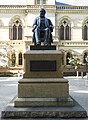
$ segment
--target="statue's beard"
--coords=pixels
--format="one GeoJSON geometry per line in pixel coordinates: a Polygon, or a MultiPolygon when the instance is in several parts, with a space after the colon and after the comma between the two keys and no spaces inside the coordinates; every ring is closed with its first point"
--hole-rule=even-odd
{"type": "Polygon", "coordinates": [[[46,16],[44,14],[40,14],[40,17],[43,18],[46,16]]]}

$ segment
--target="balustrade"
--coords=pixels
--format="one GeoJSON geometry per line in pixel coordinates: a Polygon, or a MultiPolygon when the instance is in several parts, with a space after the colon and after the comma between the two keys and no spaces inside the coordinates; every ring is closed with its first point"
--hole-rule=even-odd
{"type": "Polygon", "coordinates": [[[80,9],[84,10],[82,9],[86,10],[84,9],[88,10],[88,6],[56,6],[57,11],[58,10],[65,9],[72,9],[77,10],[79,9],[82,10],[80,9]]]}

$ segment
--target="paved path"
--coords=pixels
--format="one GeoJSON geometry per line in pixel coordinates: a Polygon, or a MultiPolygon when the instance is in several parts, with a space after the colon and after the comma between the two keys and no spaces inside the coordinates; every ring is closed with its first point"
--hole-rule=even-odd
{"type": "MultiPolygon", "coordinates": [[[[80,77],[79,78],[75,77],[66,77],[64,78],[69,80],[69,86],[70,94],[77,102],[78,100],[78,102],[82,107],[83,105],[83,107],[87,112],[88,115],[88,81],[85,76],[83,79],[80,77]]],[[[18,84],[18,80],[22,78],[20,77],[0,77],[0,112],[1,114],[1,110],[14,98],[14,96],[18,95],[17,94],[18,89],[17,91],[18,88],[17,86],[18,84]]],[[[82,119],[84,118],[80,119],[82,118],[78,119],[77,118],[75,119],[70,119],[72,118],[68,119],[69,120],[88,120],[88,118],[82,119]]],[[[66,119],[42,119],[43,120],[68,120],[66,119]]],[[[34,120],[34,119],[18,119],[21,120],[34,120]]],[[[4,120],[6,119],[1,119],[4,120]]],[[[17,118],[16,120],[18,120],[17,118]]],[[[37,120],[36,118],[35,120],[36,120],[37,120]]],[[[37,119],[39,120],[41,119],[39,119],[37,119]]]]}
{"type": "MultiPolygon", "coordinates": [[[[14,97],[15,96],[17,95],[17,87],[18,79],[21,79],[17,77],[0,77],[0,111],[4,108],[2,107],[5,107],[14,97]]],[[[0,113],[1,113],[2,112],[0,112],[0,113]]]]}
{"type": "Polygon", "coordinates": [[[69,80],[69,86],[70,94],[77,102],[78,100],[78,102],[82,107],[83,105],[83,107],[87,112],[88,115],[88,80],[85,78],[81,79],[83,78],[78,78],[74,77],[76,78],[69,77],[65,78],[69,80]]]}

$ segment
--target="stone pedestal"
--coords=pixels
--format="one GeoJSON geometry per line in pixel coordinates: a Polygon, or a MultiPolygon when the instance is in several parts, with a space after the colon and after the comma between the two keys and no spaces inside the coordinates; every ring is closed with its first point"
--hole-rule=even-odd
{"type": "Polygon", "coordinates": [[[27,51],[24,55],[25,67],[24,65],[25,72],[23,76],[23,78],[61,78],[63,77],[61,69],[61,62],[62,56],[61,52],[54,50],[40,50],[34,51],[36,50],[29,50],[31,51],[27,51]]]}
{"type": "Polygon", "coordinates": [[[19,81],[18,88],[18,98],[67,98],[69,96],[68,81],[62,78],[57,78],[59,79],[53,78],[48,79],[42,78],[38,79],[23,79],[19,81]]]}
{"type": "MultiPolygon", "coordinates": [[[[86,111],[69,96],[69,85],[68,80],[64,79],[62,73],[61,67],[61,63],[62,55],[60,51],[54,50],[56,48],[54,46],[53,49],[53,50],[48,50],[41,46],[42,48],[42,50],[41,51],[39,46],[39,49],[37,46],[37,50],[32,50],[28,51],[24,54],[24,58],[25,64],[24,63],[25,72],[23,76],[23,79],[19,80],[18,85],[18,94],[17,98],[8,105],[5,110],[3,110],[1,115],[3,119],[4,118],[47,118],[63,118],[82,117],[86,117],[86,111]]],[[[51,47],[50,47],[49,49],[53,48],[51,47]]]]}
{"type": "Polygon", "coordinates": [[[42,78],[38,79],[23,79],[19,81],[18,88],[18,97],[15,101],[15,106],[18,107],[24,107],[35,106],[39,107],[41,106],[43,107],[48,106],[46,107],[51,106],[72,106],[74,105],[73,101],[69,96],[69,88],[68,81],[62,78],[48,78],[50,79],[45,78],[42,78]]]}
{"type": "Polygon", "coordinates": [[[29,50],[31,51],[27,51],[24,55],[25,65],[25,73],[22,80],[19,81],[18,88],[18,97],[15,101],[15,106],[17,107],[40,106],[74,106],[73,101],[70,97],[69,99],[69,89],[68,80],[65,80],[63,77],[61,69],[61,60],[62,56],[61,52],[54,50],[40,50],[34,51],[36,50],[29,50]]]}

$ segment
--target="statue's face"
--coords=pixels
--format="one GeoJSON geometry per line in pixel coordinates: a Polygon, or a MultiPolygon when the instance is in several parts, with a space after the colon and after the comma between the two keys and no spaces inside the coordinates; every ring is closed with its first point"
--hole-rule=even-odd
{"type": "Polygon", "coordinates": [[[45,17],[45,11],[44,10],[40,10],[40,17],[45,17]]]}

